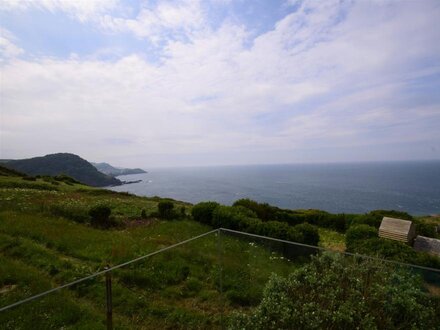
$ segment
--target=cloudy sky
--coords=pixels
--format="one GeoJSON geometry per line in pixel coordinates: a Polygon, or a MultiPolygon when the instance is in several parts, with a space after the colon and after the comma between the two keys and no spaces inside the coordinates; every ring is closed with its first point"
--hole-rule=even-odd
{"type": "Polygon", "coordinates": [[[142,1],[128,0],[0,0],[0,112],[0,158],[24,158],[58,152],[73,152],[91,161],[108,161],[115,165],[152,167],[160,166],[394,160],[413,159],[440,159],[440,0],[363,1],[211,0],[142,1]]]}

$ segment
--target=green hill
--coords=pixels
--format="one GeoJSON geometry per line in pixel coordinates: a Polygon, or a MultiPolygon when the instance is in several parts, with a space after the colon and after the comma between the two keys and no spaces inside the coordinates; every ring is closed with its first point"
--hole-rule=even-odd
{"type": "Polygon", "coordinates": [[[129,169],[131,168],[118,168],[104,162],[100,163],[92,163],[94,162],[90,163],[94,166],[101,172],[108,175],[115,176],[123,175],[138,174],[147,173],[147,172],[139,168],[129,169]]]}
{"type": "Polygon", "coordinates": [[[57,153],[44,156],[20,160],[11,160],[2,164],[7,168],[22,172],[28,175],[36,176],[37,175],[48,175],[53,176],[65,174],[87,185],[98,187],[120,185],[121,181],[113,177],[100,172],[91,164],[87,161],[76,155],[68,153],[57,153]]]}

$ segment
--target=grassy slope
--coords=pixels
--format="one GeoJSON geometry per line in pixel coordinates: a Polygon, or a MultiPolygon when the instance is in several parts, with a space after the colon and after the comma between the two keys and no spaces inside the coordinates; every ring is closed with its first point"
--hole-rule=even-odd
{"type": "MultiPolygon", "coordinates": [[[[97,189],[81,185],[62,182],[51,183],[41,179],[30,181],[17,177],[0,176],[0,307],[18,300],[98,271],[108,264],[115,265],[213,229],[190,220],[162,221],[153,218],[152,214],[157,210],[158,199],[140,197],[97,189]],[[98,204],[111,205],[112,213],[123,226],[117,229],[103,230],[93,228],[86,223],[88,208],[98,204]],[[146,211],[147,219],[140,219],[142,209],[146,211]]],[[[252,243],[225,237],[221,240],[224,250],[221,256],[223,271],[222,287],[226,295],[219,295],[218,268],[219,255],[216,236],[212,235],[136,264],[116,271],[113,275],[113,296],[115,324],[121,328],[143,328],[147,329],[168,328],[219,328],[219,311],[223,309],[226,315],[237,309],[245,309],[258,302],[263,287],[271,272],[287,274],[296,264],[252,243]]],[[[105,301],[104,278],[100,277],[7,312],[0,314],[0,324],[6,324],[6,328],[59,328],[64,325],[71,328],[101,328],[105,319],[105,301]]],[[[320,228],[321,246],[338,251],[345,250],[344,235],[331,230],[320,228]]],[[[190,212],[191,205],[175,201],[176,206],[190,212]]]]}
{"type": "MultiPolygon", "coordinates": [[[[161,221],[154,219],[141,220],[139,216],[143,208],[148,215],[157,210],[157,200],[104,191],[76,184],[70,185],[62,182],[52,184],[39,179],[34,182],[18,178],[0,176],[0,307],[21,299],[101,270],[107,264],[114,265],[208,231],[210,228],[190,220],[170,221],[161,221]],[[110,205],[117,220],[128,225],[118,229],[100,230],[72,220],[82,221],[90,207],[102,203],[110,205]]],[[[222,241],[226,252],[222,255],[224,271],[223,287],[226,293],[224,301],[218,293],[218,250],[216,237],[212,235],[176,249],[114,272],[113,289],[114,316],[116,324],[123,328],[210,328],[219,326],[218,313],[221,308],[228,314],[235,309],[245,308],[248,304],[256,303],[270,272],[286,273],[291,264],[254,245],[226,238],[222,241]]],[[[36,301],[0,314],[0,324],[6,324],[6,328],[58,328],[65,325],[75,328],[94,328],[102,326],[105,318],[104,278],[100,277],[36,301]]],[[[188,204],[176,202],[178,207],[191,208],[188,204]]]]}

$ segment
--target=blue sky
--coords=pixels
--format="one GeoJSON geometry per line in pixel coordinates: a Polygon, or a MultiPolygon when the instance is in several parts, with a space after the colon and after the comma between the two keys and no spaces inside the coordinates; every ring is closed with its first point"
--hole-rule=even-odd
{"type": "Polygon", "coordinates": [[[433,0],[288,1],[222,0],[127,1],[109,0],[0,0],[0,158],[24,158],[62,151],[75,153],[91,161],[108,161],[119,166],[170,166],[314,162],[440,159],[440,2],[433,0]]]}

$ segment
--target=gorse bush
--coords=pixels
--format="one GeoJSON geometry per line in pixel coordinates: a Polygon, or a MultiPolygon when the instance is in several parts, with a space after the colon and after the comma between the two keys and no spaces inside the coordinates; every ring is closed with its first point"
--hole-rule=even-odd
{"type": "Polygon", "coordinates": [[[436,304],[439,302],[429,298],[425,295],[421,279],[406,271],[393,268],[378,261],[356,259],[339,255],[324,254],[318,257],[313,257],[311,262],[293,272],[286,278],[273,275],[266,286],[261,304],[250,314],[237,314],[230,324],[230,329],[382,329],[436,329],[440,321],[440,315],[436,315],[436,304]]]}

